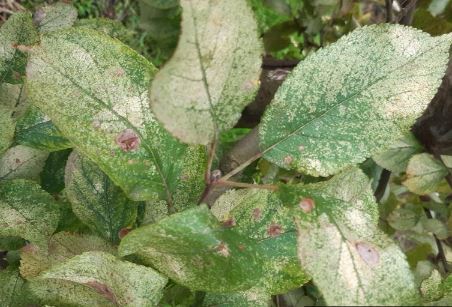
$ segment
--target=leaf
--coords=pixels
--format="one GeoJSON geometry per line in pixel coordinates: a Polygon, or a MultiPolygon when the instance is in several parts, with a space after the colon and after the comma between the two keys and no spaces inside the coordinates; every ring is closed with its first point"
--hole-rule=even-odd
{"type": "Polygon", "coordinates": [[[32,23],[31,13],[26,12],[14,13],[0,28],[0,83],[6,82],[13,83],[21,83],[21,76],[23,75],[27,59],[26,55],[16,48],[19,45],[30,45],[38,41],[38,35],[32,23]]]}
{"type": "Polygon", "coordinates": [[[313,176],[329,176],[382,151],[394,141],[400,138],[421,114],[435,94],[445,70],[449,56],[448,52],[452,41],[451,35],[432,37],[425,33],[405,26],[383,24],[362,27],[309,57],[298,65],[279,88],[273,100],[264,115],[259,130],[261,150],[264,158],[286,169],[294,169],[313,176]]]}
{"type": "Polygon", "coordinates": [[[410,191],[421,195],[431,193],[435,191],[440,183],[448,173],[448,171],[441,162],[437,160],[431,155],[427,153],[422,153],[414,156],[410,159],[406,172],[407,174],[407,179],[403,183],[410,191]]]}
{"type": "Polygon", "coordinates": [[[82,19],[77,21],[74,25],[75,27],[92,29],[103,33],[109,36],[117,39],[126,44],[129,42],[133,33],[131,30],[129,30],[119,21],[106,18],[91,18],[87,19],[82,19]]]}
{"type": "Polygon", "coordinates": [[[70,28],[74,24],[77,19],[77,11],[75,7],[70,4],[62,2],[60,2],[50,5],[45,5],[36,10],[33,16],[33,21],[34,23],[41,33],[51,32],[53,31],[70,28]]]}
{"type": "Polygon", "coordinates": [[[161,220],[155,224],[146,225],[132,231],[122,239],[118,252],[120,256],[135,254],[146,264],[152,266],[176,282],[193,290],[201,290],[211,292],[229,292],[250,289],[262,276],[262,262],[256,258],[256,247],[252,240],[228,228],[221,225],[206,206],[202,205],[170,216],[161,220]]]}
{"type": "Polygon", "coordinates": [[[257,26],[251,10],[244,0],[219,1],[214,4],[199,0],[181,0],[182,14],[182,31],[177,48],[169,62],[157,73],[150,92],[151,106],[156,116],[170,132],[185,143],[207,144],[212,142],[216,133],[233,127],[240,117],[242,109],[252,100],[258,89],[262,50],[257,31],[257,26]]]}
{"type": "Polygon", "coordinates": [[[417,300],[416,289],[411,271],[404,255],[397,245],[378,229],[378,207],[373,198],[369,181],[363,173],[356,169],[351,169],[334,177],[329,181],[303,186],[282,185],[279,190],[280,196],[293,210],[296,217],[298,229],[298,253],[302,266],[313,278],[314,282],[322,293],[327,305],[405,305],[416,304],[417,300]],[[311,203],[310,211],[306,210],[306,203],[311,203]]]}
{"type": "Polygon", "coordinates": [[[56,151],[69,148],[72,146],[70,143],[55,126],[50,119],[35,106],[31,106],[25,113],[24,116],[19,119],[16,126],[16,133],[15,140],[17,143],[38,149],[50,151],[56,151]]]}
{"type": "Polygon", "coordinates": [[[159,9],[169,9],[175,7],[179,5],[179,0],[144,0],[142,1],[148,5],[149,5],[159,9]]]}
{"type": "Polygon", "coordinates": [[[67,149],[50,153],[45,163],[43,170],[40,175],[41,183],[42,188],[46,191],[50,193],[59,193],[65,188],[64,179],[65,168],[68,157],[72,150],[73,149],[67,149]]]}
{"type": "Polygon", "coordinates": [[[267,293],[263,292],[258,289],[252,289],[244,292],[228,293],[207,293],[205,297],[203,302],[203,306],[219,306],[224,307],[228,306],[232,307],[236,306],[247,307],[268,307],[271,300],[271,296],[267,293]]]}
{"type": "Polygon", "coordinates": [[[0,305],[6,307],[21,306],[22,301],[22,287],[24,283],[23,279],[21,278],[18,270],[12,267],[8,267],[7,269],[0,270],[0,305]]]}
{"type": "Polygon", "coordinates": [[[39,177],[49,153],[44,151],[21,145],[17,145],[8,149],[0,159],[0,180],[5,179],[26,179],[38,181],[39,177]]]}
{"type": "Polygon", "coordinates": [[[9,110],[9,112],[13,112],[11,116],[13,119],[15,121],[22,116],[29,106],[27,102],[23,84],[18,84],[0,83],[0,106],[5,108],[9,110]]]}
{"type": "Polygon", "coordinates": [[[373,156],[372,159],[378,164],[384,168],[394,173],[398,174],[404,172],[408,166],[408,162],[412,156],[422,152],[422,147],[417,141],[413,134],[407,132],[404,137],[398,140],[388,147],[386,151],[381,152],[373,156]]]}
{"type": "Polygon", "coordinates": [[[7,236],[17,236],[25,239],[43,248],[47,247],[47,240],[54,232],[57,226],[60,215],[57,205],[52,197],[41,189],[40,186],[33,182],[24,180],[16,180],[12,181],[0,181],[0,237],[7,236]]]}
{"type": "Polygon", "coordinates": [[[162,296],[163,289],[167,282],[167,278],[159,274],[150,268],[119,260],[115,256],[102,252],[86,252],[81,255],[76,256],[53,268],[41,274],[38,278],[43,280],[50,279],[54,279],[68,281],[87,286],[95,290],[115,305],[126,306],[153,306],[157,305],[162,296]]]}
{"type": "Polygon", "coordinates": [[[449,2],[449,0],[432,0],[430,3],[429,7],[428,5],[428,10],[432,15],[433,16],[437,17],[435,16],[442,14],[445,10],[449,2]]]}
{"type": "Polygon", "coordinates": [[[10,84],[4,83],[0,85],[0,154],[4,152],[12,143],[14,138],[14,132],[16,124],[14,116],[13,116],[16,110],[16,106],[18,106],[21,99],[22,89],[22,85],[10,84]]]}
{"type": "Polygon", "coordinates": [[[443,296],[444,292],[443,294],[441,286],[442,279],[440,273],[435,269],[427,279],[423,280],[420,287],[420,291],[424,300],[428,302],[434,301],[439,299],[443,296]]]}
{"type": "Polygon", "coordinates": [[[155,6],[155,1],[143,0],[139,0],[140,16],[140,28],[148,32],[151,38],[156,41],[159,47],[165,47],[171,50],[171,54],[177,44],[177,42],[180,32],[181,11],[179,5],[179,1],[165,1],[165,7],[161,6],[155,6]]]}
{"type": "Polygon", "coordinates": [[[79,28],[50,33],[43,37],[40,45],[33,49],[27,69],[27,88],[30,100],[46,113],[62,133],[73,144],[76,149],[95,163],[133,200],[166,200],[173,213],[181,207],[196,202],[204,187],[205,151],[200,147],[188,147],[172,138],[156,121],[149,108],[148,87],[156,69],[149,62],[132,50],[118,41],[93,30],[79,28]],[[76,96],[77,103],[73,104],[76,96]]]}
{"type": "Polygon", "coordinates": [[[103,238],[113,243],[119,243],[119,234],[120,230],[133,225],[137,217],[137,203],[128,199],[121,189],[112,183],[108,176],[104,173],[94,164],[74,151],[71,154],[67,163],[65,175],[66,194],[72,205],[72,209],[78,218],[99,235],[103,238]]]}

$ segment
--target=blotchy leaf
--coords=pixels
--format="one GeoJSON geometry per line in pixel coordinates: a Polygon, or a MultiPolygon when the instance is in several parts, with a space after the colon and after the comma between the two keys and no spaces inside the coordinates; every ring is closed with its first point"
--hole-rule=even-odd
{"type": "Polygon", "coordinates": [[[298,230],[298,254],[302,265],[312,276],[314,282],[322,293],[327,304],[339,306],[350,305],[415,305],[418,298],[413,276],[404,255],[397,245],[378,228],[378,207],[373,199],[369,181],[361,171],[353,169],[332,178],[331,182],[327,181],[317,184],[302,186],[280,186],[280,194],[287,204],[292,206],[297,220],[298,230]],[[312,206],[310,211],[305,209],[308,199],[312,206]]]}
{"type": "Polygon", "coordinates": [[[34,12],[33,21],[41,33],[43,33],[69,28],[73,25],[77,18],[77,11],[75,7],[70,4],[62,2],[60,2],[50,5],[45,5],[34,12]]]}
{"type": "Polygon", "coordinates": [[[452,41],[451,35],[434,37],[415,29],[399,25],[382,24],[360,28],[329,46],[316,52],[298,65],[278,90],[272,103],[265,113],[259,130],[261,149],[265,158],[283,168],[293,169],[315,176],[327,176],[336,173],[350,165],[356,164],[381,151],[403,135],[421,114],[435,94],[445,70],[449,55],[448,51],[452,41]]]}
{"type": "Polygon", "coordinates": [[[6,269],[0,270],[0,305],[6,307],[21,306],[20,301],[21,303],[22,297],[22,287],[25,281],[21,277],[18,270],[12,267],[6,269]]]}
{"type": "Polygon", "coordinates": [[[115,256],[102,252],[86,252],[81,255],[73,257],[62,264],[56,266],[41,274],[37,279],[55,279],[69,281],[90,287],[114,304],[122,306],[156,306],[161,298],[163,293],[163,289],[168,280],[150,268],[117,259],[115,256]]]}
{"type": "Polygon", "coordinates": [[[106,18],[90,18],[88,19],[81,19],[77,21],[74,25],[76,27],[92,29],[103,33],[109,36],[117,39],[126,44],[133,35],[133,31],[128,29],[119,21],[106,18]]]}
{"type": "Polygon", "coordinates": [[[93,161],[133,200],[166,200],[172,212],[177,211],[177,207],[196,202],[203,188],[203,171],[205,160],[204,148],[198,147],[189,147],[180,143],[167,133],[156,121],[150,110],[148,96],[148,87],[155,72],[153,65],[134,51],[116,40],[94,30],[77,28],[50,33],[42,37],[41,44],[33,48],[27,70],[27,87],[30,100],[48,115],[63,134],[79,152],[93,161]]]}
{"type": "Polygon", "coordinates": [[[60,215],[58,207],[54,200],[51,196],[41,189],[39,185],[33,182],[24,180],[14,180],[12,181],[0,181],[0,236],[19,236],[45,249],[47,246],[47,240],[53,233],[57,227],[60,215]]]}
{"type": "Polygon", "coordinates": [[[268,307],[271,299],[271,295],[259,289],[252,289],[243,292],[227,293],[222,294],[216,293],[207,293],[205,297],[203,302],[203,306],[230,307],[240,306],[241,307],[268,307]]]}
{"type": "Polygon", "coordinates": [[[0,159],[0,180],[5,179],[26,179],[39,181],[40,176],[39,176],[44,166],[46,160],[49,154],[48,152],[21,145],[17,145],[8,149],[0,159]]]}
{"type": "Polygon", "coordinates": [[[212,142],[216,133],[233,127],[240,117],[242,109],[252,100],[258,88],[261,62],[261,44],[258,38],[257,27],[253,14],[246,1],[240,0],[219,1],[215,2],[199,0],[181,0],[182,14],[182,32],[174,55],[157,74],[151,88],[151,106],[157,117],[172,134],[186,143],[205,144],[212,142]]]}
{"type": "Polygon", "coordinates": [[[16,112],[17,108],[20,104],[22,95],[22,85],[10,84],[4,83],[0,85],[0,155],[10,146],[13,141],[14,137],[14,132],[16,124],[16,120],[14,115],[16,112]]]}
{"type": "Polygon", "coordinates": [[[434,158],[431,154],[425,153],[414,155],[410,160],[406,172],[408,178],[402,183],[411,191],[421,195],[434,192],[443,179],[448,173],[447,168],[439,161],[434,158]]]}
{"type": "Polygon", "coordinates": [[[120,230],[129,226],[133,226],[137,216],[137,203],[128,199],[122,190],[118,187],[94,164],[74,151],[70,156],[66,168],[65,176],[66,194],[72,205],[73,211],[81,221],[102,237],[113,243],[118,243],[120,230]]]}

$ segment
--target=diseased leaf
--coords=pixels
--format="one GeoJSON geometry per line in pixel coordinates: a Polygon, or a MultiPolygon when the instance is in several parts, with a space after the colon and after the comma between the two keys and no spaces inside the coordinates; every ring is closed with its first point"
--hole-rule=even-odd
{"type": "Polygon", "coordinates": [[[150,268],[128,262],[122,261],[118,259],[114,256],[104,252],[86,252],[81,255],[72,258],[59,265],[55,266],[49,270],[41,274],[37,279],[54,279],[68,281],[90,287],[116,305],[125,306],[153,306],[157,305],[162,296],[163,289],[167,282],[167,278],[159,274],[150,268]]]}
{"type": "Polygon", "coordinates": [[[1,270],[0,268],[0,306],[8,307],[19,306],[24,306],[21,304],[23,301],[22,292],[22,288],[24,281],[21,277],[17,268],[11,267],[1,270]]]}
{"type": "Polygon", "coordinates": [[[49,154],[48,152],[44,151],[21,145],[17,145],[8,149],[0,159],[0,180],[5,179],[26,179],[39,181],[39,176],[44,166],[46,160],[49,154]]]}
{"type": "Polygon", "coordinates": [[[24,114],[28,107],[28,102],[27,102],[23,84],[18,84],[0,83],[0,105],[13,112],[12,117],[15,121],[19,118],[24,114]]]}
{"type": "Polygon", "coordinates": [[[137,203],[128,199],[122,190],[118,187],[94,164],[74,151],[70,156],[66,168],[65,176],[66,194],[72,205],[72,209],[79,219],[99,235],[105,239],[113,243],[119,243],[119,233],[121,229],[133,225],[137,217],[137,203]]]}
{"type": "Polygon", "coordinates": [[[258,289],[252,289],[244,292],[228,293],[207,293],[205,297],[203,302],[203,306],[233,307],[237,306],[244,307],[266,307],[270,306],[271,296],[267,293],[258,289]]]}
{"type": "Polygon", "coordinates": [[[76,27],[92,29],[103,33],[109,36],[117,39],[122,42],[127,44],[133,34],[132,30],[129,30],[119,21],[106,18],[91,18],[87,19],[81,19],[77,21],[74,25],[76,27]]]}
{"type": "Polygon", "coordinates": [[[40,45],[33,48],[27,70],[27,86],[30,100],[45,112],[76,149],[94,162],[133,200],[166,200],[171,212],[197,201],[204,186],[203,173],[205,162],[205,153],[202,147],[188,147],[175,140],[157,123],[149,108],[148,93],[148,86],[155,72],[155,68],[141,56],[120,42],[94,30],[78,28],[50,33],[43,37],[40,45]]]}
{"type": "Polygon", "coordinates": [[[43,248],[46,248],[48,239],[54,232],[58,224],[58,221],[60,216],[58,206],[52,197],[40,188],[40,186],[33,182],[19,179],[11,181],[0,181],[0,237],[7,236],[17,236],[25,239],[43,248]]]}
{"type": "Polygon", "coordinates": [[[378,164],[384,168],[394,173],[398,174],[406,171],[407,165],[408,167],[408,162],[414,155],[422,152],[422,146],[418,143],[413,134],[407,132],[404,137],[398,140],[387,148],[388,149],[375,155],[371,158],[378,164]]]}
{"type": "Polygon", "coordinates": [[[46,191],[50,193],[59,193],[65,188],[64,179],[65,168],[68,157],[72,150],[73,149],[67,149],[50,153],[45,163],[43,170],[40,175],[41,183],[42,188],[46,191]]]}
{"type": "Polygon", "coordinates": [[[292,207],[297,220],[298,230],[298,254],[302,265],[313,278],[314,282],[322,293],[327,305],[393,305],[417,305],[417,294],[414,279],[404,255],[397,245],[378,228],[378,207],[373,198],[368,178],[359,170],[351,169],[334,177],[329,181],[303,186],[282,185],[279,190],[282,199],[292,207]],[[311,203],[308,211],[306,203],[311,203]]]}
{"type": "Polygon", "coordinates": [[[16,124],[14,115],[17,108],[20,104],[21,97],[22,91],[22,85],[10,84],[4,83],[0,85],[0,155],[12,144],[14,137],[14,132],[16,124]]]}
{"type": "Polygon", "coordinates": [[[184,142],[198,144],[207,144],[213,141],[216,133],[233,127],[240,117],[242,109],[251,101],[258,89],[262,48],[258,38],[257,27],[253,14],[246,1],[240,0],[219,1],[214,3],[200,0],[181,0],[182,14],[182,31],[177,48],[172,57],[157,74],[150,91],[151,105],[156,116],[171,133],[184,142]]]}
{"type": "Polygon", "coordinates": [[[440,299],[443,295],[444,294],[442,290],[443,290],[441,286],[442,278],[440,273],[435,269],[427,279],[423,280],[420,286],[420,291],[422,295],[424,301],[430,302],[433,301],[440,299]]]}
{"type": "Polygon", "coordinates": [[[278,90],[270,106],[264,115],[259,129],[261,150],[265,158],[283,168],[296,170],[315,176],[329,176],[380,152],[403,135],[421,114],[436,92],[444,73],[449,56],[449,50],[452,40],[450,35],[434,37],[415,29],[399,25],[383,24],[359,28],[331,45],[318,51],[299,64],[278,90]]]}
{"type": "Polygon", "coordinates": [[[51,5],[45,5],[36,10],[33,16],[33,21],[34,23],[41,33],[51,32],[53,31],[70,28],[74,23],[77,19],[77,11],[75,7],[70,4],[62,2],[58,2],[51,5]]]}
{"type": "Polygon", "coordinates": [[[418,194],[427,194],[435,191],[438,186],[448,173],[447,168],[439,161],[434,158],[431,154],[425,153],[414,155],[410,160],[406,171],[407,175],[407,179],[402,183],[411,191],[418,194]]]}

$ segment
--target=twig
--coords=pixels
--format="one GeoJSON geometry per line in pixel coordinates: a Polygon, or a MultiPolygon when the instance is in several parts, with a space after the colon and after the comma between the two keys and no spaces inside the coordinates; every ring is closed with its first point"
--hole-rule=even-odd
{"type": "Polygon", "coordinates": [[[391,173],[389,170],[385,169],[383,169],[379,179],[378,185],[374,193],[377,203],[378,202],[382,199],[386,190],[386,187],[389,181],[391,173]]]}
{"type": "Polygon", "coordinates": [[[216,153],[216,149],[218,141],[218,135],[216,132],[214,138],[209,146],[208,153],[208,158],[206,171],[205,176],[205,181],[207,185],[211,183],[211,170],[213,161],[216,153]]]}
{"type": "Polygon", "coordinates": [[[278,185],[260,184],[254,184],[246,183],[231,181],[224,180],[220,180],[216,182],[215,181],[214,185],[220,185],[233,187],[248,188],[263,189],[268,190],[275,191],[278,189],[278,185]]]}
{"type": "Polygon", "coordinates": [[[386,17],[386,22],[391,23],[392,23],[393,19],[392,12],[392,0],[385,0],[386,17]]]}
{"type": "MultiPolygon", "coordinates": [[[[441,242],[435,234],[433,234],[436,244],[438,248],[438,253],[437,258],[442,264],[446,273],[448,273],[448,266],[447,261],[443,247],[441,242]]],[[[431,213],[429,209],[425,208],[424,207],[424,211],[428,219],[432,219],[433,218],[431,213]]]]}

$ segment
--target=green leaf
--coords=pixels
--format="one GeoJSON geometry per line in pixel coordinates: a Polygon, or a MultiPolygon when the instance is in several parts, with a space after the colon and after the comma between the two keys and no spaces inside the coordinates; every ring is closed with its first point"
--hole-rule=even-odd
{"type": "Polygon", "coordinates": [[[265,158],[283,168],[293,169],[315,176],[327,176],[336,173],[350,165],[356,164],[381,151],[403,135],[420,115],[434,96],[443,76],[449,56],[448,52],[452,39],[450,35],[434,37],[415,29],[399,25],[382,24],[362,27],[309,57],[298,65],[279,88],[271,104],[264,115],[259,129],[261,150],[265,158]]]}
{"type": "Polygon", "coordinates": [[[119,255],[124,256],[132,254],[137,254],[145,264],[151,265],[176,282],[194,290],[202,290],[212,292],[227,292],[245,290],[250,288],[262,277],[262,261],[256,257],[256,250],[255,243],[250,239],[237,233],[233,230],[220,224],[207,207],[203,205],[170,216],[154,224],[144,226],[132,231],[122,239],[119,249],[119,255]]]}
{"type": "Polygon", "coordinates": [[[304,186],[282,185],[278,191],[286,203],[292,207],[297,220],[298,232],[298,254],[302,265],[312,276],[314,282],[322,293],[327,305],[408,305],[417,303],[416,289],[411,271],[404,255],[397,245],[378,228],[378,207],[373,198],[369,181],[363,173],[355,168],[335,176],[330,181],[304,186]]]}
{"type": "Polygon", "coordinates": [[[44,168],[40,175],[41,183],[42,188],[46,191],[50,193],[59,193],[65,188],[64,179],[65,168],[68,157],[72,150],[73,149],[67,149],[50,153],[45,163],[44,168]]]}
{"type": "Polygon", "coordinates": [[[129,226],[133,226],[137,216],[137,203],[128,199],[122,190],[118,187],[94,164],[74,151],[70,156],[66,166],[65,181],[66,188],[65,191],[68,198],[72,205],[72,209],[78,218],[99,235],[105,239],[113,243],[119,243],[119,233],[121,229],[129,226]]]}
{"type": "Polygon", "coordinates": [[[44,166],[49,154],[48,152],[44,151],[21,145],[17,145],[8,149],[0,159],[0,180],[5,179],[26,179],[39,181],[40,174],[44,166]]]}
{"type": "Polygon", "coordinates": [[[421,195],[431,193],[435,191],[440,183],[448,173],[448,171],[442,163],[434,158],[431,154],[425,153],[414,155],[410,160],[406,171],[407,175],[407,179],[403,183],[410,191],[421,195]]]}
{"type": "Polygon", "coordinates": [[[12,110],[7,108],[2,105],[0,105],[0,154],[4,152],[11,144],[13,140],[14,137],[15,123],[12,118],[12,110]]]}
{"type": "Polygon", "coordinates": [[[15,113],[18,113],[18,106],[21,105],[22,89],[22,85],[10,84],[4,83],[0,85],[0,155],[12,144],[14,137],[14,131],[16,126],[15,113]]]}
{"type": "Polygon", "coordinates": [[[103,33],[109,36],[117,39],[126,44],[128,43],[132,36],[133,32],[125,27],[120,21],[104,18],[91,18],[87,19],[82,19],[77,21],[74,25],[75,27],[92,29],[103,33]]]}
{"type": "Polygon", "coordinates": [[[172,50],[176,47],[178,38],[180,33],[180,26],[181,12],[178,1],[165,1],[167,5],[165,8],[157,7],[153,5],[152,1],[146,0],[139,0],[140,14],[140,27],[148,33],[152,39],[156,41],[160,47],[168,47],[172,50]]]}
{"type": "Polygon", "coordinates": [[[42,280],[53,279],[68,281],[87,286],[95,290],[116,305],[125,306],[156,306],[162,297],[163,289],[167,282],[167,278],[159,274],[150,268],[119,260],[115,256],[102,252],[86,252],[81,255],[72,258],[59,265],[55,266],[49,270],[43,273],[37,278],[42,280]]]}
{"type": "Polygon", "coordinates": [[[237,306],[244,307],[268,307],[271,299],[270,295],[264,291],[260,291],[259,289],[252,289],[243,292],[229,293],[207,293],[203,302],[203,306],[210,306],[233,307],[237,306]]]}
{"type": "Polygon", "coordinates": [[[31,14],[27,12],[14,13],[0,28],[0,83],[6,82],[13,83],[20,83],[25,67],[27,60],[27,56],[16,48],[19,45],[30,45],[38,41],[38,34],[33,25],[32,22],[31,14]]]}
{"type": "Polygon", "coordinates": [[[246,1],[242,0],[219,1],[214,4],[200,0],[181,0],[182,11],[182,32],[174,55],[157,74],[151,88],[151,105],[156,116],[171,133],[184,142],[196,144],[207,144],[212,142],[217,132],[232,128],[239,118],[242,110],[252,99],[258,89],[262,51],[253,14],[246,1]]]}
{"type": "Polygon", "coordinates": [[[60,216],[58,206],[52,197],[40,188],[40,186],[33,182],[24,180],[15,180],[13,181],[0,181],[0,236],[16,236],[21,237],[41,247],[46,248],[48,239],[54,232],[58,224],[60,216]]]}
{"type": "Polygon", "coordinates": [[[70,28],[74,24],[77,19],[77,11],[75,7],[70,4],[62,2],[60,2],[50,5],[45,5],[36,10],[33,16],[33,21],[34,23],[41,33],[51,32],[53,31],[70,28]]]}
{"type": "Polygon", "coordinates": [[[375,162],[384,168],[394,173],[398,174],[404,172],[408,166],[408,162],[414,155],[422,152],[422,146],[418,143],[416,139],[412,133],[406,133],[404,137],[398,140],[387,148],[388,149],[375,155],[372,158],[375,162]]]}
{"type": "Polygon", "coordinates": [[[177,211],[179,207],[196,202],[204,186],[204,176],[205,153],[202,147],[188,147],[172,138],[156,121],[149,108],[148,88],[156,69],[145,59],[129,48],[118,41],[94,30],[77,28],[50,33],[43,37],[40,45],[33,48],[27,70],[27,88],[30,100],[47,114],[78,151],[93,161],[133,200],[166,200],[172,212],[177,211]],[[77,103],[73,103],[76,96],[77,103]]]}
{"type": "Polygon", "coordinates": [[[0,106],[4,107],[9,110],[13,112],[12,117],[15,121],[22,116],[28,108],[28,102],[27,102],[23,84],[18,84],[0,83],[0,106]]]}
{"type": "Polygon", "coordinates": [[[50,151],[56,151],[72,147],[70,143],[55,126],[50,119],[35,106],[31,106],[17,122],[16,129],[15,141],[20,144],[39,149],[50,151]]]}
{"type": "Polygon", "coordinates": [[[442,278],[440,273],[435,269],[427,279],[423,280],[420,286],[420,291],[424,300],[428,302],[429,302],[440,299],[443,295],[444,294],[442,290],[443,290],[441,286],[442,278]]]}
{"type": "Polygon", "coordinates": [[[428,5],[428,11],[433,15],[431,16],[436,16],[442,14],[445,10],[449,2],[449,0],[432,0],[430,3],[429,7],[428,5]]]}
{"type": "Polygon", "coordinates": [[[152,6],[159,9],[169,9],[175,7],[179,5],[179,0],[141,0],[148,5],[152,6]]]}
{"type": "Polygon", "coordinates": [[[0,306],[8,307],[17,306],[23,306],[21,303],[23,299],[22,296],[22,288],[24,281],[21,277],[17,268],[9,267],[6,269],[0,270],[0,306]]]}

